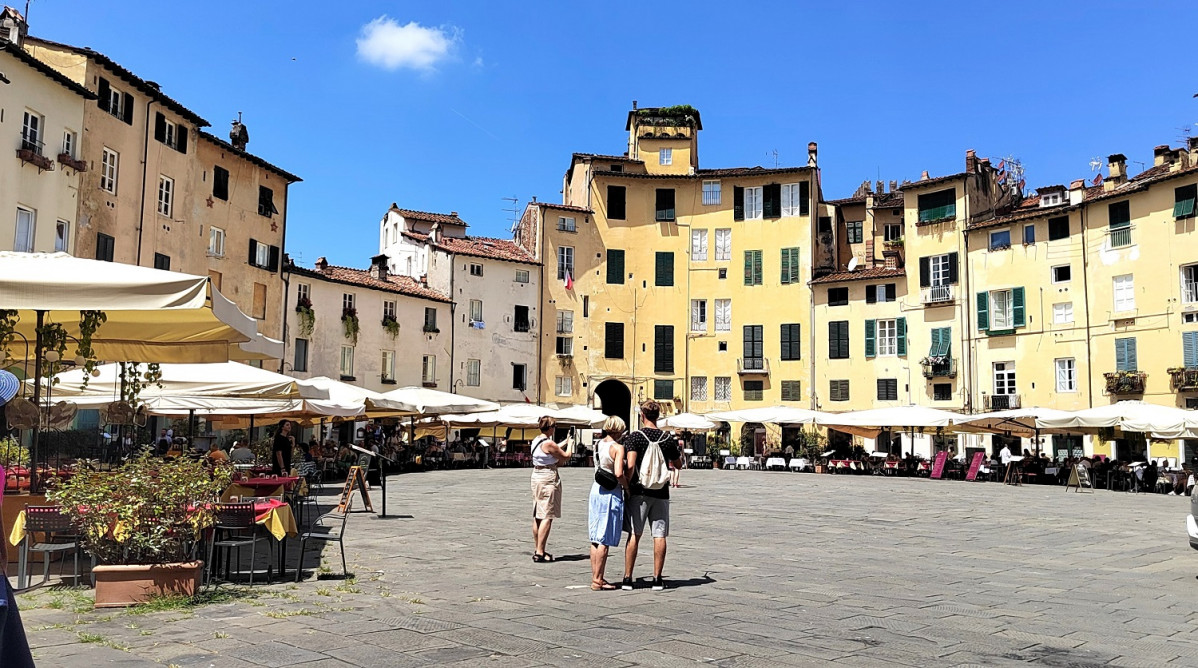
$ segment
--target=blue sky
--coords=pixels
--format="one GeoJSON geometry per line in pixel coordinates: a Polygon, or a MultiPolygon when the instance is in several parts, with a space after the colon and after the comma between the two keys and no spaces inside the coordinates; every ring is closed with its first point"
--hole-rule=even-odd
{"type": "Polygon", "coordinates": [[[701,166],[773,165],[805,164],[807,141],[819,142],[825,197],[847,197],[863,179],[916,179],[925,168],[935,176],[960,171],[968,147],[990,157],[1017,156],[1025,165],[1028,188],[1093,176],[1089,160],[1122,151],[1133,173],[1151,162],[1153,145],[1180,142],[1183,126],[1198,131],[1198,78],[1188,75],[1194,63],[1182,32],[1194,9],[1183,2],[1123,3],[1093,1],[1082,3],[822,3],[444,2],[208,2],[187,6],[152,2],[115,2],[35,0],[29,10],[33,35],[99,49],[211,121],[222,137],[240,110],[252,134],[249,150],[305,179],[292,188],[287,249],[306,266],[322,254],[338,265],[365,266],[377,249],[377,223],[392,201],[409,208],[459,212],[479,235],[509,236],[511,197],[560,202],[561,179],[571,152],[622,153],[625,115],[634,98],[642,107],[690,103],[702,112],[701,166]]]}

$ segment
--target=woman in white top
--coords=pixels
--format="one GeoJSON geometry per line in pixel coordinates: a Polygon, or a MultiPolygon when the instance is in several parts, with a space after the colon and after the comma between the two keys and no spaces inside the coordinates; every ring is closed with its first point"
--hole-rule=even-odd
{"type": "Polygon", "coordinates": [[[564,448],[555,443],[552,439],[556,424],[553,418],[547,416],[541,418],[537,426],[542,433],[533,441],[531,454],[534,468],[531,479],[531,487],[534,501],[533,522],[534,551],[532,558],[537,563],[554,561],[553,555],[546,553],[545,549],[553,520],[561,516],[562,489],[559,475],[557,469],[559,464],[568,460],[572,454],[569,441],[564,448]]]}
{"type": "Polygon", "coordinates": [[[589,496],[589,539],[591,543],[590,559],[592,570],[591,589],[595,591],[616,590],[617,586],[607,582],[604,576],[609,547],[619,546],[622,530],[624,494],[627,490],[628,481],[624,468],[625,451],[621,442],[626,431],[626,423],[618,416],[609,416],[603,426],[603,438],[596,447],[595,452],[597,471],[604,471],[613,475],[616,481],[615,487],[607,488],[600,484],[599,477],[603,474],[597,473],[589,496]]]}

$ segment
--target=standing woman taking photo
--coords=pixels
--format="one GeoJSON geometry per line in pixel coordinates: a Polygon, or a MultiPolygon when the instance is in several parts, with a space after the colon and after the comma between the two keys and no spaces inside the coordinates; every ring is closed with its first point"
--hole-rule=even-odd
{"type": "Polygon", "coordinates": [[[533,561],[538,563],[555,561],[553,555],[546,552],[546,546],[553,519],[561,517],[562,491],[560,477],[557,470],[560,463],[567,461],[572,456],[569,440],[564,449],[551,439],[557,424],[553,418],[546,416],[539,419],[538,426],[541,433],[532,443],[531,452],[533,467],[531,486],[534,504],[533,513],[533,528],[534,546],[533,561]]]}
{"type": "Polygon", "coordinates": [[[609,548],[619,546],[622,532],[624,495],[629,484],[624,469],[625,452],[622,442],[626,429],[625,421],[616,416],[609,416],[603,425],[603,438],[595,448],[596,472],[589,499],[589,518],[588,527],[591,546],[590,557],[592,569],[591,589],[595,591],[617,590],[617,586],[610,583],[604,577],[609,548]]]}

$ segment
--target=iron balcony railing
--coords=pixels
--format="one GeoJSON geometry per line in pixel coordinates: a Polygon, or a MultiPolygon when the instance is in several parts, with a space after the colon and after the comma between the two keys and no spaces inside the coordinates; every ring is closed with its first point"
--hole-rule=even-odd
{"type": "Polygon", "coordinates": [[[994,395],[988,395],[985,402],[987,410],[995,411],[1015,409],[1021,407],[1020,395],[1016,394],[996,394],[994,395]]]}
{"type": "Polygon", "coordinates": [[[1107,393],[1114,395],[1143,394],[1145,390],[1146,373],[1137,371],[1117,371],[1104,374],[1107,393]]]}
{"type": "Polygon", "coordinates": [[[946,358],[944,361],[936,363],[932,362],[921,364],[924,378],[955,378],[957,374],[957,362],[956,358],[946,358]]]}
{"type": "Polygon", "coordinates": [[[1172,386],[1175,391],[1189,391],[1198,390],[1198,368],[1180,368],[1169,371],[1172,381],[1172,386]]]}
{"type": "Polygon", "coordinates": [[[926,305],[929,304],[938,304],[952,302],[955,298],[953,285],[939,285],[927,287],[921,289],[921,302],[926,305]]]}
{"type": "Polygon", "coordinates": [[[44,155],[44,143],[38,140],[33,136],[23,133],[21,139],[21,150],[29,151],[39,156],[44,155]]]}
{"type": "Polygon", "coordinates": [[[1132,230],[1131,226],[1126,226],[1122,227],[1109,229],[1109,244],[1111,248],[1128,246],[1132,244],[1132,230]]]}
{"type": "Polygon", "coordinates": [[[737,367],[738,374],[743,375],[769,374],[769,368],[768,359],[764,358],[747,357],[738,358],[737,367]]]}

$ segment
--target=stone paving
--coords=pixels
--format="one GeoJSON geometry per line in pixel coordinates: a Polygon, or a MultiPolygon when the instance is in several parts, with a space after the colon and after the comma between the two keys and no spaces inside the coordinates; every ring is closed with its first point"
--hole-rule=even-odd
{"type": "MultiPolygon", "coordinates": [[[[558,563],[532,564],[528,470],[448,471],[390,477],[388,509],[396,519],[355,513],[348,526],[351,580],[306,578],[304,583],[222,589],[229,599],[195,607],[138,614],[88,610],[87,590],[42,589],[21,596],[24,618],[40,666],[210,666],[220,668],[370,666],[674,666],[893,665],[926,666],[1044,664],[1059,666],[1198,665],[1197,558],[1183,534],[1188,498],[1105,492],[1067,493],[1060,488],[890,478],[737,471],[686,471],[674,499],[666,591],[590,592],[585,529],[590,470],[565,470],[565,510],[549,541],[558,563]]],[[[650,574],[651,551],[643,544],[637,575],[650,574]]],[[[340,570],[335,545],[323,558],[328,568],[340,570]]],[[[608,579],[619,580],[623,561],[609,563],[608,579]]]]}

